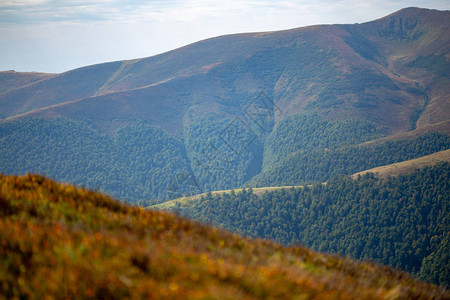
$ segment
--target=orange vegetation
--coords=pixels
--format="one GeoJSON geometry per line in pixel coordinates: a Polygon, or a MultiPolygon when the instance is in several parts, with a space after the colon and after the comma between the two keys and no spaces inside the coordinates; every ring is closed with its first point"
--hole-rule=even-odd
{"type": "Polygon", "coordinates": [[[0,176],[0,299],[8,298],[57,299],[76,298],[223,299],[254,299],[258,298],[285,299],[407,299],[449,298],[450,294],[441,288],[415,280],[406,274],[368,263],[357,263],[350,260],[316,253],[300,247],[285,248],[269,241],[246,239],[234,234],[187,220],[172,214],[144,210],[136,207],[126,206],[103,195],[69,185],[57,183],[37,175],[18,177],[0,176]]]}

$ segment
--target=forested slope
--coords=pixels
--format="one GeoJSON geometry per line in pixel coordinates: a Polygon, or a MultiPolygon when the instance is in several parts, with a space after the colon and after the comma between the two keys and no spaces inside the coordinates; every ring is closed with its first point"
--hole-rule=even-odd
{"type": "Polygon", "coordinates": [[[300,150],[285,156],[285,158],[277,163],[266,169],[249,181],[245,186],[264,186],[295,185],[314,182],[315,181],[324,182],[337,175],[349,175],[376,167],[404,161],[417,158],[445,150],[450,149],[450,136],[446,134],[436,133],[427,133],[423,135],[414,138],[392,139],[388,139],[375,143],[369,143],[347,146],[335,147],[330,149],[324,148],[309,150],[300,150]]]}
{"type": "Polygon", "coordinates": [[[367,173],[374,173],[376,177],[385,178],[391,176],[405,175],[413,172],[418,169],[428,166],[434,166],[440,163],[445,162],[450,162],[450,150],[445,150],[438,152],[418,158],[401,162],[378,167],[354,174],[353,173],[352,178],[356,178],[363,175],[367,173]]]}
{"type": "Polygon", "coordinates": [[[200,121],[192,124],[184,136],[175,137],[163,130],[144,121],[123,128],[113,137],[100,132],[87,122],[77,122],[66,119],[45,120],[41,119],[32,119],[8,123],[0,123],[0,169],[6,174],[33,172],[43,173],[60,180],[103,191],[125,201],[150,204],[187,195],[199,194],[203,192],[242,187],[300,185],[326,181],[336,175],[343,174],[349,175],[375,167],[420,157],[450,148],[450,139],[448,135],[439,133],[429,133],[413,138],[405,138],[365,144],[351,145],[354,141],[363,141],[380,135],[374,126],[370,123],[355,119],[331,122],[305,116],[296,118],[308,123],[296,130],[275,130],[264,143],[238,122],[214,121],[200,121]],[[353,124],[366,124],[366,129],[362,128],[350,139],[353,124]],[[298,137],[304,134],[303,140],[298,137]],[[305,129],[305,133],[298,132],[305,129]]]}
{"type": "Polygon", "coordinates": [[[72,121],[65,119],[46,120],[40,119],[31,119],[21,122],[0,124],[0,168],[5,174],[14,173],[24,174],[28,172],[42,173],[65,182],[69,182],[97,190],[102,190],[120,199],[136,203],[142,199],[167,199],[167,188],[174,173],[189,170],[183,145],[180,141],[161,129],[144,122],[139,122],[121,129],[114,138],[102,133],[85,123],[72,121]]]}
{"type": "Polygon", "coordinates": [[[410,272],[423,279],[443,285],[448,285],[450,281],[448,248],[449,250],[450,206],[450,163],[443,163],[437,166],[420,169],[411,174],[379,179],[369,173],[355,180],[348,176],[340,176],[330,179],[326,185],[317,184],[312,187],[295,188],[272,191],[258,196],[250,189],[238,193],[208,194],[185,205],[176,205],[173,209],[185,216],[213,224],[248,236],[272,239],[288,245],[301,244],[319,251],[336,253],[358,259],[368,259],[410,272]]]}
{"type": "Polygon", "coordinates": [[[446,70],[450,36],[449,12],[414,8],[406,8],[380,19],[361,24],[312,26],[272,32],[236,34],[212,38],[151,57],[86,66],[59,74],[0,72],[0,171],[6,174],[23,174],[28,171],[41,173],[55,179],[103,191],[125,201],[150,204],[187,195],[246,186],[297,185],[327,180],[338,174],[350,174],[379,166],[410,159],[448,149],[450,85],[446,70]],[[359,144],[390,136],[395,138],[363,148],[359,144]],[[396,136],[413,131],[408,140],[396,141],[396,136]]]}

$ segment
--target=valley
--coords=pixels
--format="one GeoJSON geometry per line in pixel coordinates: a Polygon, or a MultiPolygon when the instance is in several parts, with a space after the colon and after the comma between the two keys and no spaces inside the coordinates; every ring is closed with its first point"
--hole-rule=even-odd
{"type": "Polygon", "coordinates": [[[449,234],[448,230],[449,206],[449,162],[445,161],[413,170],[408,169],[405,175],[398,174],[394,177],[377,176],[373,173],[366,173],[353,178],[349,176],[338,176],[331,179],[325,184],[317,184],[301,187],[273,188],[258,190],[250,188],[237,191],[209,193],[187,198],[183,198],[151,207],[177,213],[185,217],[197,220],[254,238],[262,238],[276,241],[286,245],[302,245],[317,251],[348,256],[353,259],[372,261],[407,271],[422,279],[446,286],[449,284],[448,260],[449,234]]]}
{"type": "Polygon", "coordinates": [[[422,136],[425,132],[448,134],[449,95],[445,56],[449,47],[448,12],[413,8],[407,8],[375,21],[362,24],[313,26],[277,32],[237,34],[208,39],[152,57],[87,66],[59,74],[22,73],[10,71],[0,72],[1,163],[0,170],[6,174],[22,174],[27,171],[48,175],[56,179],[102,191],[129,202],[148,201],[159,202],[189,194],[247,186],[298,185],[327,180],[335,174],[348,174],[445,150],[445,144],[402,157],[378,160],[346,170],[337,165],[318,172],[308,170],[304,175],[295,171],[313,168],[300,161],[330,160],[330,155],[345,156],[342,152],[356,145],[386,137],[416,132],[422,136]],[[24,153],[21,141],[29,141],[28,134],[35,136],[33,145],[24,153]],[[75,160],[88,176],[78,176],[71,165],[75,160]],[[59,153],[58,164],[47,164],[54,151],[59,153]],[[77,157],[78,147],[84,148],[89,154],[77,157]],[[56,148],[49,136],[60,136],[56,148]],[[280,175],[281,170],[295,165],[295,169],[280,175]],[[162,136],[171,142],[159,144],[162,136]],[[439,130],[426,129],[435,127],[441,123],[439,130]],[[89,162],[99,167],[89,168],[89,162]],[[35,158],[29,161],[26,154],[35,158]],[[184,186],[180,182],[191,182],[184,186]]]}
{"type": "MultiPolygon", "coordinates": [[[[446,150],[438,152],[420,158],[409,160],[384,166],[382,166],[356,173],[350,176],[353,180],[370,173],[379,178],[386,178],[409,174],[419,169],[427,167],[431,167],[444,162],[450,162],[450,150],[446,150]]],[[[175,208],[177,206],[184,206],[194,204],[203,197],[206,197],[208,193],[202,193],[198,195],[182,197],[151,206],[148,208],[162,210],[167,210],[175,208]]],[[[282,186],[264,187],[252,188],[252,193],[259,196],[264,193],[282,190],[304,188],[304,186],[296,186],[282,186]]],[[[210,193],[209,197],[218,196],[225,194],[233,194],[243,192],[243,189],[232,189],[228,190],[216,191],[208,192],[210,193]]],[[[312,187],[312,185],[308,185],[308,187],[312,187]]]]}
{"type": "Polygon", "coordinates": [[[415,280],[420,279],[446,288],[450,284],[449,265],[450,200],[449,173],[450,126],[450,12],[409,7],[373,21],[360,24],[317,25],[278,31],[233,34],[207,39],[151,57],[101,63],[56,74],[0,71],[0,155],[2,226],[1,249],[8,259],[1,262],[8,269],[0,274],[5,294],[17,296],[14,278],[23,279],[19,295],[27,295],[38,284],[23,269],[51,275],[55,283],[42,288],[42,295],[49,291],[57,297],[68,292],[69,285],[93,269],[102,275],[112,271],[113,279],[100,276],[94,291],[83,285],[82,296],[114,294],[133,297],[133,289],[145,293],[154,287],[161,295],[207,297],[216,291],[253,298],[289,297],[305,288],[305,298],[313,298],[323,292],[338,298],[446,297],[447,291],[415,280]],[[37,236],[26,235],[27,243],[13,238],[30,226],[37,236]],[[156,268],[165,256],[171,263],[169,270],[156,268]],[[158,210],[166,210],[209,225],[204,225],[158,210]],[[176,251],[178,242],[190,249],[187,254],[176,251]],[[51,249],[41,241],[54,234],[51,249]],[[275,285],[286,281],[290,287],[280,291],[275,285]],[[133,247],[120,254],[117,249],[129,243],[133,247]],[[84,261],[98,257],[102,260],[87,266],[84,261]],[[41,262],[55,256],[51,263],[53,270],[41,262]],[[60,231],[69,234],[67,249],[60,231]],[[200,277],[190,278],[189,270],[196,270],[200,277]],[[96,248],[95,239],[104,241],[96,248]],[[251,283],[250,274],[259,280],[251,283]],[[47,232],[45,220],[52,225],[47,232]],[[114,272],[126,272],[123,278],[114,272]]]}

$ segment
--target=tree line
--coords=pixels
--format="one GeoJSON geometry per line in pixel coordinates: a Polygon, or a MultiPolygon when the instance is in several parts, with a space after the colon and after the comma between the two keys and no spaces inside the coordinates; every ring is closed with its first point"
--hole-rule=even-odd
{"type": "Polygon", "coordinates": [[[411,174],[380,180],[370,173],[356,180],[352,179],[348,176],[336,176],[325,184],[316,184],[311,187],[297,188],[267,192],[259,196],[255,194],[251,188],[235,193],[216,195],[209,193],[194,204],[184,206],[178,205],[174,209],[182,215],[209,223],[252,237],[271,239],[287,245],[302,244],[315,250],[349,256],[357,259],[374,261],[410,272],[421,278],[444,286],[450,283],[449,263],[450,193],[450,163],[444,163],[437,166],[420,169],[411,174]]]}

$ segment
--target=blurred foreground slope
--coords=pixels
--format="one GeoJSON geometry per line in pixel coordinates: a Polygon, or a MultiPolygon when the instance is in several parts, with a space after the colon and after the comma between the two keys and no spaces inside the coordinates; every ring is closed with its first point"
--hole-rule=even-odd
{"type": "Polygon", "coordinates": [[[415,280],[407,275],[388,268],[316,253],[300,247],[286,248],[268,241],[246,239],[234,234],[187,220],[171,214],[146,210],[121,204],[103,195],[52,181],[37,175],[27,175],[23,177],[0,177],[0,298],[29,298],[33,299],[54,298],[149,298],[188,299],[197,298],[220,299],[290,298],[387,299],[448,299],[450,294],[441,288],[415,280]]]}

